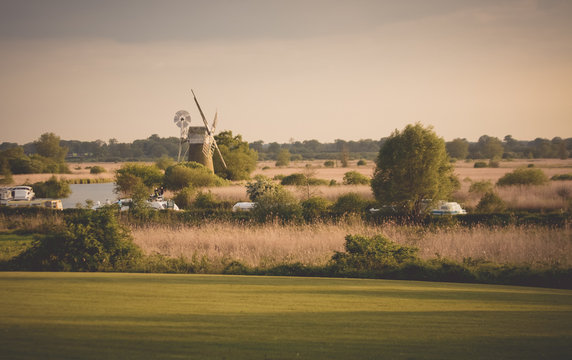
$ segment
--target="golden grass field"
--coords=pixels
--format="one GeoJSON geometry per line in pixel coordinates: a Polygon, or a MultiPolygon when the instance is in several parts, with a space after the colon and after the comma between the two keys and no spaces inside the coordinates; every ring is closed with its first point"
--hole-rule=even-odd
{"type": "Polygon", "coordinates": [[[398,226],[391,224],[376,226],[356,220],[335,224],[282,225],[276,224],[250,225],[238,225],[229,223],[213,222],[206,223],[199,227],[184,227],[177,229],[156,226],[133,229],[133,235],[136,243],[148,254],[157,253],[172,257],[181,257],[206,256],[213,261],[228,259],[239,260],[251,266],[268,266],[284,263],[293,263],[298,262],[309,265],[323,265],[330,259],[334,252],[343,250],[345,236],[349,234],[372,235],[381,234],[398,243],[418,247],[422,258],[434,258],[438,256],[458,261],[468,258],[485,260],[499,263],[572,266],[572,232],[571,228],[561,229],[553,229],[538,227],[512,227],[500,228],[480,227],[468,228],[458,227],[431,231],[420,227],[398,226]]]}
{"type": "MultiPolygon", "coordinates": [[[[253,225],[240,225],[216,222],[205,223],[198,227],[184,227],[175,230],[167,227],[133,228],[133,235],[136,243],[148,254],[157,253],[173,257],[206,256],[213,260],[238,259],[251,266],[270,266],[274,264],[299,262],[310,265],[321,265],[328,261],[335,251],[343,251],[344,239],[347,234],[375,235],[380,233],[399,243],[418,247],[422,258],[442,257],[460,261],[466,258],[480,259],[500,263],[561,265],[572,266],[572,232],[571,228],[553,229],[541,227],[525,227],[491,228],[484,227],[466,228],[459,227],[431,231],[417,227],[399,226],[388,224],[381,226],[368,225],[360,220],[350,220],[340,224],[279,225],[275,224],[253,225]]],[[[494,183],[506,173],[532,163],[535,167],[543,170],[548,177],[572,172],[572,160],[550,160],[502,161],[499,168],[474,168],[472,162],[456,162],[455,171],[461,181],[462,188],[453,196],[466,207],[472,208],[478,203],[480,195],[467,192],[471,181],[489,180],[494,183]]],[[[552,181],[547,186],[495,188],[499,194],[511,208],[538,208],[553,209],[566,208],[570,202],[560,194],[572,194],[572,181],[552,181]]],[[[276,168],[273,162],[260,162],[252,176],[261,174],[272,178],[278,174],[287,175],[305,170],[306,164],[311,164],[315,171],[315,177],[342,182],[344,173],[353,170],[368,176],[373,175],[374,163],[370,160],[366,166],[357,166],[355,161],[347,168],[325,168],[322,161],[304,162],[300,161],[283,168],[276,168]]],[[[67,179],[111,178],[122,163],[87,163],[69,165],[73,173],[60,176],[67,179]],[[86,167],[96,165],[104,167],[107,172],[92,176],[86,167]]],[[[356,192],[369,199],[374,199],[369,186],[341,186],[313,186],[312,193],[333,201],[343,193],[356,192]]],[[[221,200],[232,201],[247,200],[245,180],[229,186],[208,189],[221,200]]],[[[50,174],[14,175],[15,183],[43,181],[49,179],[50,174]]],[[[295,187],[288,187],[291,192],[303,199],[304,194],[295,187]]]]}

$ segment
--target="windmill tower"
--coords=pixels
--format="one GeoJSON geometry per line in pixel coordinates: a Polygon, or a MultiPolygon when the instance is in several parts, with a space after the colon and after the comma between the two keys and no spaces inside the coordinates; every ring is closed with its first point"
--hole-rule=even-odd
{"type": "MultiPolygon", "coordinates": [[[[217,121],[217,112],[215,115],[212,126],[210,127],[194,93],[195,92],[191,90],[191,91],[205,126],[189,126],[185,127],[186,137],[183,133],[183,127],[178,125],[181,129],[181,144],[179,148],[179,155],[180,155],[183,143],[188,143],[188,161],[193,161],[202,164],[214,172],[213,158],[213,154],[216,148],[216,150],[225,168],[226,168],[226,164],[219,149],[214,137],[217,121]]],[[[189,113],[183,110],[178,112],[175,117],[175,121],[180,113],[189,113]]],[[[189,116],[189,125],[190,123],[190,114],[189,116]]],[[[185,157],[186,151],[183,157],[185,157]]],[[[180,162],[180,156],[178,160],[180,162]]]]}

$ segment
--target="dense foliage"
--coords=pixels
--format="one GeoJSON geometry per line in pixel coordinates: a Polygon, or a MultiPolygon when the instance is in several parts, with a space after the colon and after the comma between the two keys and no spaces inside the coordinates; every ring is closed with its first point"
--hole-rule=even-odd
{"type": "Polygon", "coordinates": [[[424,128],[420,123],[413,125],[409,125],[401,132],[397,130],[389,137],[380,150],[376,163],[376,167],[371,184],[372,189],[377,200],[383,205],[391,205],[417,217],[428,207],[426,202],[447,198],[459,183],[454,181],[453,168],[446,153],[444,140],[436,135],[431,128],[424,128]]]}
{"type": "Polygon", "coordinates": [[[132,240],[129,230],[118,223],[116,216],[111,209],[105,209],[96,212],[92,211],[77,212],[69,215],[64,219],[64,224],[57,227],[47,235],[38,236],[32,246],[14,260],[25,268],[32,270],[65,271],[110,271],[126,269],[143,256],[132,240]]]}
{"type": "Polygon", "coordinates": [[[497,181],[497,186],[524,185],[541,185],[545,184],[549,181],[547,177],[542,170],[533,168],[520,168],[506,174],[497,181]]]}
{"type": "Polygon", "coordinates": [[[226,169],[217,153],[213,155],[214,170],[217,175],[225,179],[232,180],[245,180],[250,179],[250,175],[256,168],[256,163],[258,159],[258,155],[256,151],[250,148],[247,142],[243,140],[241,135],[233,136],[232,131],[224,131],[214,137],[226,164],[226,169]]]}
{"type": "Polygon", "coordinates": [[[34,191],[36,197],[41,198],[51,198],[56,199],[67,198],[71,194],[71,190],[68,182],[64,180],[58,180],[54,175],[50,179],[44,182],[38,182],[31,185],[34,191]]]}
{"type": "Polygon", "coordinates": [[[196,187],[221,186],[224,182],[224,181],[203,165],[195,162],[181,162],[183,163],[178,163],[169,167],[165,170],[164,181],[165,186],[170,190],[177,191],[189,186],[196,187]]]}

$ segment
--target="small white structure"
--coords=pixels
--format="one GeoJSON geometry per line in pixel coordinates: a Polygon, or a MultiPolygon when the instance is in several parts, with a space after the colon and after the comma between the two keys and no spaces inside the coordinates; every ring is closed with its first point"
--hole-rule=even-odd
{"type": "Polygon", "coordinates": [[[239,202],[235,204],[232,209],[233,212],[246,211],[250,211],[255,207],[255,203],[253,202],[239,202]]]}
{"type": "Polygon", "coordinates": [[[467,214],[466,210],[461,207],[457,202],[448,202],[440,201],[437,208],[433,209],[431,212],[432,215],[454,215],[467,214]]]}

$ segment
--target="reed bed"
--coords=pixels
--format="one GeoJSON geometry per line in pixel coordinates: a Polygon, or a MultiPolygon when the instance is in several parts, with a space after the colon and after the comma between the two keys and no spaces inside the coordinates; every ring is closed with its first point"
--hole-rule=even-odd
{"type": "MultiPolygon", "coordinates": [[[[547,185],[539,186],[517,186],[495,187],[494,190],[510,209],[517,210],[528,210],[532,209],[547,210],[551,210],[568,209],[572,198],[572,182],[568,181],[550,181],[547,185]]],[[[454,194],[454,198],[466,207],[470,209],[475,208],[481,198],[482,194],[468,192],[468,187],[467,183],[463,183],[462,189],[454,194]]]]}
{"type": "MultiPolygon", "coordinates": [[[[336,201],[339,196],[352,192],[357,193],[366,199],[373,200],[374,198],[370,185],[347,185],[333,186],[321,185],[319,186],[310,186],[310,195],[323,197],[333,202],[336,201]]],[[[232,202],[245,201],[249,201],[245,185],[232,185],[234,186],[220,187],[214,187],[201,190],[204,191],[211,192],[219,200],[232,202]]],[[[306,199],[307,195],[307,188],[303,186],[286,186],[284,187],[300,200],[306,199]]]]}
{"type": "Polygon", "coordinates": [[[465,228],[457,227],[428,230],[420,227],[389,224],[377,226],[367,224],[359,220],[337,224],[280,225],[276,224],[256,225],[241,225],[217,222],[206,223],[198,227],[184,227],[177,229],[157,226],[133,229],[134,241],[148,254],[161,254],[165,256],[176,258],[206,257],[212,261],[238,260],[250,266],[264,267],[287,263],[300,263],[308,265],[324,265],[336,251],[343,251],[346,234],[359,234],[369,236],[383,234],[397,243],[418,247],[420,257],[424,259],[439,257],[451,259],[460,262],[469,258],[498,263],[572,266],[572,232],[570,228],[554,229],[542,227],[516,227],[496,228],[484,227],[465,228]]]}

